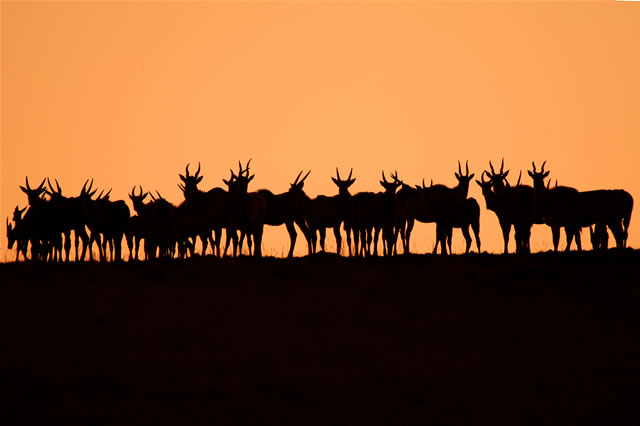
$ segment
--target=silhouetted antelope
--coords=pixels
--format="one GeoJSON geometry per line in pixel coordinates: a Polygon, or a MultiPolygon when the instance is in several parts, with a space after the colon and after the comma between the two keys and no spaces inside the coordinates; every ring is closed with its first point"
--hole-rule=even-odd
{"type": "Polygon", "coordinates": [[[297,237],[297,233],[295,229],[294,223],[298,225],[304,236],[308,244],[309,254],[312,254],[311,240],[308,228],[303,213],[303,206],[310,200],[303,189],[305,179],[309,176],[310,170],[300,181],[301,171],[294,181],[287,192],[277,195],[266,189],[262,189],[256,192],[263,197],[266,202],[266,212],[265,225],[278,226],[285,224],[290,237],[290,246],[288,257],[292,257],[297,237]]]}
{"type": "Polygon", "coordinates": [[[47,180],[50,189],[45,192],[51,197],[50,204],[54,215],[55,225],[65,237],[64,245],[65,253],[65,261],[69,262],[69,255],[71,247],[71,231],[74,231],[75,243],[75,260],[84,260],[89,243],[89,237],[86,232],[87,219],[84,206],[89,203],[96,190],[92,190],[93,179],[87,188],[88,179],[85,183],[80,194],[76,197],[66,197],[62,194],[62,190],[57,180],[55,180],[56,184],[55,190],[48,179],[47,180]],[[79,253],[79,239],[83,244],[81,256],[79,253]]]}
{"type": "Polygon", "coordinates": [[[23,214],[27,209],[27,207],[21,210],[18,205],[16,206],[13,213],[13,225],[9,223],[9,219],[7,217],[7,230],[8,248],[10,251],[15,243],[16,247],[16,263],[18,260],[21,252],[24,260],[27,261],[27,253],[29,241],[23,218],[23,214]]]}
{"type": "Polygon", "coordinates": [[[60,225],[59,210],[55,208],[51,202],[44,199],[44,195],[46,191],[45,185],[46,179],[36,188],[31,188],[29,184],[28,178],[25,178],[26,187],[20,186],[20,188],[27,196],[30,207],[26,214],[24,219],[26,223],[24,229],[31,244],[31,260],[61,260],[62,254],[62,233],[60,225]]]}
{"type": "Polygon", "coordinates": [[[347,179],[343,180],[340,177],[338,168],[336,168],[336,177],[331,179],[338,188],[338,194],[333,196],[328,196],[320,195],[313,199],[308,201],[305,207],[304,215],[306,219],[309,230],[312,252],[315,253],[317,249],[317,234],[320,233],[320,242],[321,250],[325,251],[326,228],[332,228],[335,236],[337,247],[337,252],[339,255],[341,251],[342,239],[340,228],[342,223],[346,233],[348,251],[350,256],[352,255],[351,240],[351,229],[353,217],[353,205],[352,196],[349,192],[349,187],[355,182],[356,178],[352,178],[352,168],[347,179]]]}
{"type": "MultiPolygon", "coordinates": [[[[489,162],[491,172],[484,171],[489,177],[492,184],[492,191],[500,198],[500,213],[496,212],[499,218],[500,224],[502,229],[505,246],[505,253],[508,253],[508,241],[511,226],[515,227],[516,253],[530,253],[530,242],[531,228],[534,222],[535,208],[535,195],[532,187],[525,185],[518,185],[512,188],[506,179],[510,170],[504,171],[504,160],[502,160],[501,167],[499,172],[495,172],[491,162],[489,162]]],[[[486,201],[486,196],[483,190],[483,194],[486,201]]]]}
{"type": "Polygon", "coordinates": [[[202,243],[202,255],[205,255],[208,243],[211,242],[212,248],[214,255],[221,256],[220,250],[221,232],[222,228],[226,226],[228,203],[228,193],[224,189],[216,187],[206,192],[200,190],[196,187],[201,181],[204,176],[200,176],[200,163],[196,172],[194,175],[190,175],[188,164],[185,169],[185,175],[180,174],[179,176],[183,183],[178,185],[183,192],[185,199],[185,206],[186,210],[185,215],[186,225],[190,234],[199,236],[202,243]],[[211,234],[213,230],[216,239],[212,239],[211,234]]]}
{"type": "Polygon", "coordinates": [[[102,193],[94,200],[88,200],[84,205],[88,228],[91,232],[89,247],[90,261],[93,258],[92,253],[93,242],[97,242],[101,261],[106,259],[106,246],[109,245],[111,261],[122,259],[121,249],[123,236],[125,235],[131,258],[132,242],[128,232],[130,219],[130,212],[128,207],[123,200],[113,201],[109,199],[111,190],[103,196],[102,193]]]}
{"type": "Polygon", "coordinates": [[[378,240],[381,230],[383,234],[383,251],[385,255],[393,254],[397,234],[396,230],[399,220],[399,214],[400,208],[394,191],[402,184],[397,178],[397,173],[391,177],[395,180],[388,183],[383,171],[380,183],[386,191],[378,193],[364,192],[358,193],[353,196],[353,224],[354,240],[356,248],[356,255],[378,255],[378,240]],[[373,253],[370,247],[373,241],[373,253]]]}
{"type": "MultiPolygon", "coordinates": [[[[237,238],[237,230],[249,236],[254,245],[253,255],[257,257],[262,257],[261,249],[263,229],[267,212],[267,206],[265,198],[257,192],[248,192],[248,184],[256,175],[249,176],[249,165],[251,160],[249,160],[243,171],[241,164],[238,176],[231,171],[231,180],[222,180],[229,186],[229,203],[230,209],[226,224],[227,230],[227,243],[225,249],[225,254],[228,247],[230,239],[237,238]]],[[[234,239],[234,256],[237,252],[237,244],[234,239]]]]}
{"type": "Polygon", "coordinates": [[[549,175],[549,171],[544,171],[545,161],[540,171],[537,171],[534,163],[532,163],[533,170],[528,173],[533,178],[537,201],[537,213],[542,222],[550,226],[552,230],[554,250],[558,250],[559,228],[564,226],[567,238],[567,246],[565,250],[570,250],[571,242],[575,236],[578,251],[582,249],[580,232],[581,228],[596,225],[596,235],[602,238],[606,231],[607,225],[613,234],[618,248],[625,246],[633,203],[633,199],[630,194],[623,190],[598,190],[581,192],[574,188],[560,186],[550,189],[544,185],[544,179],[549,175]]]}

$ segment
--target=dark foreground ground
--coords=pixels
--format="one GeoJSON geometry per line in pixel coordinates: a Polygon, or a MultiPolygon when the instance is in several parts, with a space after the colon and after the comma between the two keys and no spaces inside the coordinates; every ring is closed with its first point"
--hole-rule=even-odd
{"type": "Polygon", "coordinates": [[[0,264],[0,424],[81,425],[164,424],[268,424],[291,425],[322,424],[465,424],[640,424],[640,251],[618,253],[538,254],[527,257],[489,255],[353,260],[326,255],[290,260],[216,259],[111,265],[89,264],[48,265],[0,264]]]}

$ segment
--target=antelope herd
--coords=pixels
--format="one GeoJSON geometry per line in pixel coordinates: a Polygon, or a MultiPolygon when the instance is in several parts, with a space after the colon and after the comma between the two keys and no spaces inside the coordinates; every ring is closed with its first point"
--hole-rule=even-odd
{"type": "MultiPolygon", "coordinates": [[[[198,237],[201,243],[201,255],[205,255],[210,244],[214,256],[226,256],[231,242],[233,256],[239,256],[246,237],[250,255],[261,257],[263,226],[285,226],[290,236],[288,256],[292,258],[297,237],[296,224],[305,238],[309,254],[315,253],[319,244],[324,252],[326,229],[332,228],[340,255],[344,231],[349,256],[378,256],[378,241],[381,233],[384,256],[396,255],[399,235],[403,253],[409,253],[411,233],[416,221],[436,224],[436,239],[433,253],[450,254],[453,228],[460,228],[466,241],[466,254],[472,247],[471,227],[474,234],[477,252],[481,252],[479,227],[480,207],[475,199],[468,197],[469,185],[474,176],[466,164],[464,174],[459,161],[455,175],[459,184],[452,188],[437,184],[408,186],[394,172],[387,177],[382,171],[382,192],[362,192],[351,194],[349,188],[356,180],[351,169],[347,178],[342,179],[338,170],[332,180],[337,187],[337,194],[309,198],[302,189],[309,173],[299,173],[287,192],[275,194],[266,189],[250,193],[248,187],[254,176],[249,173],[250,160],[223,181],[227,189],[216,187],[204,192],[198,186],[202,179],[200,165],[193,175],[187,165],[178,185],[185,198],[177,207],[162,197],[134,186],[129,196],[135,211],[133,216],[124,200],[110,201],[110,192],[97,194],[92,182],[86,181],[77,197],[64,196],[57,180],[54,187],[48,178],[35,188],[31,187],[27,177],[21,189],[27,196],[29,208],[15,208],[12,223],[7,219],[8,249],[16,248],[16,259],[51,261],[69,261],[73,231],[75,246],[75,260],[93,259],[93,247],[96,242],[100,260],[121,261],[123,236],[129,250],[128,260],[138,260],[142,241],[145,259],[194,256],[198,237]],[[227,236],[223,252],[221,246],[223,228],[227,236]]],[[[612,233],[618,248],[626,247],[633,202],[631,195],[623,190],[582,191],[563,186],[550,187],[544,162],[538,171],[534,162],[529,173],[534,186],[522,185],[519,178],[515,187],[509,184],[503,161],[498,172],[492,165],[475,180],[481,189],[487,209],[496,213],[504,238],[504,253],[508,253],[510,230],[515,227],[516,253],[529,253],[532,224],[545,224],[551,228],[554,250],[558,251],[560,228],[565,229],[568,251],[575,238],[578,250],[582,249],[580,235],[581,228],[589,227],[593,250],[608,248],[608,229],[612,233]]]]}

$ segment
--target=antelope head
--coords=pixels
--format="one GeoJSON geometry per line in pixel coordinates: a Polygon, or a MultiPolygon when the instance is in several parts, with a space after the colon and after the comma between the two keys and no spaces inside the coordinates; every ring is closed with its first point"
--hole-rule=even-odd
{"type": "Polygon", "coordinates": [[[27,210],[27,207],[21,210],[19,207],[20,206],[16,206],[13,213],[13,221],[16,223],[20,222],[22,220],[22,216],[25,211],[27,210]]]}
{"type": "Polygon", "coordinates": [[[461,187],[468,189],[469,183],[471,180],[475,175],[474,173],[469,174],[468,161],[467,159],[465,166],[465,174],[462,173],[460,161],[458,161],[458,172],[455,173],[455,176],[458,181],[458,186],[461,187]]]}
{"type": "Polygon", "coordinates": [[[550,171],[545,171],[544,168],[546,161],[544,161],[539,172],[538,170],[537,172],[535,162],[532,162],[533,169],[530,171],[528,171],[529,176],[533,179],[534,187],[536,189],[545,189],[544,179],[548,177],[550,171]]]}
{"type": "Polygon", "coordinates": [[[92,190],[93,184],[93,179],[91,179],[91,182],[87,179],[84,184],[81,190],[81,192],[78,198],[79,198],[85,201],[89,201],[97,191],[97,189],[92,190]],[[89,187],[87,189],[87,183],[89,183],[89,187]]]}
{"type": "Polygon", "coordinates": [[[199,162],[198,165],[198,169],[194,175],[190,175],[188,163],[185,169],[185,175],[179,174],[180,179],[182,180],[182,184],[178,184],[179,188],[183,191],[185,198],[192,195],[198,190],[197,185],[201,182],[203,178],[200,174],[201,167],[199,162]]]}
{"type": "Polygon", "coordinates": [[[504,171],[504,159],[502,159],[500,171],[496,173],[491,162],[489,162],[491,172],[485,171],[491,182],[494,189],[500,190],[505,188],[505,186],[509,186],[506,180],[506,176],[507,176],[510,170],[504,171]]]}
{"type": "Polygon", "coordinates": [[[304,184],[305,179],[307,178],[310,173],[310,171],[300,180],[299,180],[301,175],[303,171],[301,171],[293,183],[290,184],[290,187],[289,192],[300,191],[302,191],[304,184]]]}
{"type": "Polygon", "coordinates": [[[240,160],[239,163],[239,170],[238,175],[235,175],[231,169],[231,173],[232,175],[230,181],[224,181],[228,186],[230,191],[232,190],[241,193],[247,193],[248,189],[248,185],[251,180],[256,176],[254,175],[249,176],[249,167],[251,160],[251,158],[243,170],[240,160]]]}
{"type": "Polygon", "coordinates": [[[349,176],[344,180],[341,179],[338,168],[336,166],[336,178],[333,177],[331,178],[335,185],[338,186],[339,191],[339,195],[349,195],[349,191],[348,188],[355,182],[356,178],[352,178],[352,173],[353,169],[351,168],[349,176]]]}
{"type": "Polygon", "coordinates": [[[387,181],[383,170],[382,172],[382,179],[380,182],[381,186],[382,185],[386,192],[395,193],[396,189],[403,183],[401,181],[397,179],[397,171],[396,171],[394,176],[393,172],[390,176],[393,180],[391,183],[387,181]]]}
{"type": "Polygon", "coordinates": [[[484,180],[484,175],[486,174],[490,176],[488,172],[484,171],[481,175],[481,180],[475,180],[478,185],[481,188],[483,195],[488,195],[491,193],[492,189],[492,184],[493,186],[491,179],[487,181],[484,180]]]}
{"type": "Polygon", "coordinates": [[[41,197],[46,191],[45,185],[46,179],[43,179],[40,185],[36,188],[31,188],[29,184],[28,177],[25,177],[26,187],[20,185],[20,189],[27,195],[29,203],[32,206],[37,205],[43,201],[41,197]]]}
{"type": "Polygon", "coordinates": [[[50,178],[46,178],[47,183],[49,189],[45,189],[45,193],[51,197],[51,199],[60,199],[64,198],[61,188],[56,178],[55,180],[56,188],[54,188],[49,179],[50,178]]]}
{"type": "Polygon", "coordinates": [[[143,193],[143,189],[140,185],[140,189],[139,194],[135,194],[135,190],[136,186],[134,186],[129,196],[133,204],[135,210],[139,213],[140,208],[144,206],[144,202],[145,198],[150,194],[147,192],[143,193]]]}

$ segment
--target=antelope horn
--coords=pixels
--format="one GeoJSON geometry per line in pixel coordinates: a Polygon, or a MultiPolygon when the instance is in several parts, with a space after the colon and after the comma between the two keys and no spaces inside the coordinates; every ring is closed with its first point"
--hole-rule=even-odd
{"type": "Polygon", "coordinates": [[[484,175],[486,174],[488,175],[487,171],[483,171],[483,173],[481,175],[481,181],[482,183],[486,183],[485,178],[484,180],[484,175]]]}
{"type": "Polygon", "coordinates": [[[424,190],[426,188],[425,183],[424,177],[422,180],[422,186],[424,190]]]}
{"type": "Polygon", "coordinates": [[[467,177],[469,175],[468,160],[466,160],[466,173],[467,177]]]}
{"type": "Polygon", "coordinates": [[[350,180],[352,175],[353,168],[351,168],[349,176],[347,180],[350,180]]]}
{"type": "Polygon", "coordinates": [[[300,177],[303,171],[301,170],[299,174],[297,176],[293,184],[294,185],[298,184],[298,180],[300,177]]]}
{"type": "Polygon", "coordinates": [[[186,177],[190,177],[189,174],[189,166],[190,164],[188,163],[185,170],[186,172],[186,177]]]}
{"type": "Polygon", "coordinates": [[[55,181],[57,188],[58,193],[61,194],[62,192],[61,193],[61,188],[56,178],[55,181]]]}
{"type": "Polygon", "coordinates": [[[339,173],[338,167],[336,167],[336,170],[337,178],[340,182],[341,180],[339,173]]]}
{"type": "Polygon", "coordinates": [[[105,196],[103,197],[108,198],[112,190],[112,187],[105,195],[105,196]]]}
{"type": "Polygon", "coordinates": [[[163,198],[159,192],[160,191],[156,191],[157,195],[158,195],[158,199],[163,199],[163,198]]]}
{"type": "Polygon", "coordinates": [[[37,190],[41,190],[44,186],[45,182],[45,179],[43,179],[43,180],[39,186],[38,186],[37,190]]]}
{"type": "Polygon", "coordinates": [[[31,190],[31,188],[29,184],[28,177],[25,177],[26,187],[29,190],[31,190]]]}
{"type": "Polygon", "coordinates": [[[522,173],[522,172],[521,170],[517,181],[517,182],[516,186],[520,186],[521,177],[522,173]]]}
{"type": "Polygon", "coordinates": [[[180,189],[181,189],[184,193],[185,189],[184,185],[183,185],[179,183],[180,184],[177,184],[180,189]]]}
{"type": "Polygon", "coordinates": [[[461,175],[462,175],[461,169],[461,165],[459,159],[458,162],[458,174],[461,175]]]}
{"type": "Polygon", "coordinates": [[[544,167],[546,163],[546,160],[545,160],[542,165],[541,170],[542,173],[544,171],[544,167]]]}
{"type": "Polygon", "coordinates": [[[50,190],[51,190],[51,192],[55,193],[55,191],[53,187],[50,182],[49,178],[47,176],[46,180],[50,190]]]}
{"type": "Polygon", "coordinates": [[[102,195],[103,193],[103,189],[98,196],[97,195],[96,201],[101,200],[102,195]]]}
{"type": "Polygon", "coordinates": [[[156,199],[152,193],[149,193],[149,195],[154,202],[156,201],[156,199]]]}
{"type": "Polygon", "coordinates": [[[198,166],[198,168],[194,176],[194,177],[198,177],[201,169],[201,165],[199,161],[198,166]]]}
{"type": "Polygon", "coordinates": [[[309,175],[311,171],[310,169],[307,174],[303,177],[301,181],[299,182],[300,184],[304,182],[309,175]]]}
{"type": "Polygon", "coordinates": [[[535,163],[536,162],[532,161],[533,171],[533,173],[537,173],[535,163]]]}
{"type": "Polygon", "coordinates": [[[487,173],[487,175],[491,178],[492,175],[495,175],[495,171],[492,165],[491,161],[489,162],[491,170],[491,174],[487,173]]]}
{"type": "Polygon", "coordinates": [[[382,178],[384,182],[384,183],[388,183],[385,177],[384,172],[383,170],[382,172],[382,178]]]}
{"type": "Polygon", "coordinates": [[[84,184],[81,191],[81,194],[85,194],[87,192],[86,187],[86,186],[89,181],[88,179],[87,179],[84,184]]]}
{"type": "Polygon", "coordinates": [[[249,159],[245,168],[245,172],[248,177],[249,171],[249,166],[252,159],[250,159],[250,161],[249,159]]]}
{"type": "Polygon", "coordinates": [[[433,185],[433,179],[431,179],[430,182],[430,187],[434,186],[433,185]]]}
{"type": "Polygon", "coordinates": [[[504,158],[502,158],[500,173],[501,175],[503,172],[504,162],[504,158]]]}

